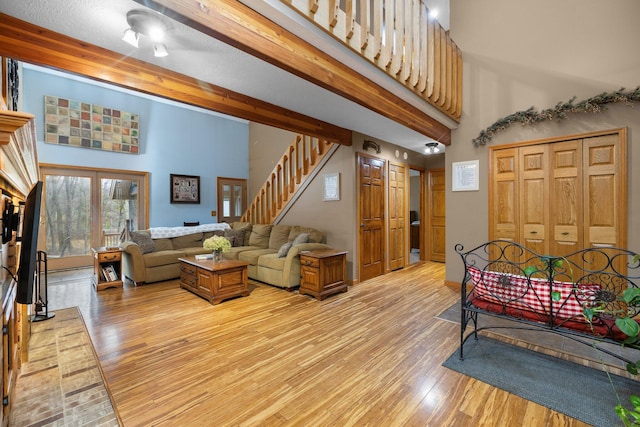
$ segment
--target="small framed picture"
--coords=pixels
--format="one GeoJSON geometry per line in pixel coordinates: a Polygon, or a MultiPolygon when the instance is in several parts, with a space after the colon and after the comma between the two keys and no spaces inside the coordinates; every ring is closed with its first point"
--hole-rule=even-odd
{"type": "Polygon", "coordinates": [[[183,203],[200,204],[200,177],[197,176],[170,174],[170,187],[171,203],[183,203]]]}
{"type": "Polygon", "coordinates": [[[333,173],[324,175],[324,180],[323,201],[335,201],[340,200],[340,177],[339,173],[333,173]]]}
{"type": "Polygon", "coordinates": [[[474,161],[452,162],[452,191],[475,191],[479,190],[479,160],[472,160],[474,161]]]}

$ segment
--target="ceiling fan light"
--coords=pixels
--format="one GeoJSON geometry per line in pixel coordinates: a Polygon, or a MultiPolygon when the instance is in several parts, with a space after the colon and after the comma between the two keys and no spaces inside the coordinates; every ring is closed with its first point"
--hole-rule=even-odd
{"type": "Polygon", "coordinates": [[[137,48],[138,48],[138,41],[139,37],[137,33],[130,28],[129,28],[125,30],[122,40],[137,48]]]}
{"type": "Polygon", "coordinates": [[[162,43],[156,43],[154,46],[154,56],[157,57],[164,57],[168,56],[168,52],[165,45],[162,43]]]}

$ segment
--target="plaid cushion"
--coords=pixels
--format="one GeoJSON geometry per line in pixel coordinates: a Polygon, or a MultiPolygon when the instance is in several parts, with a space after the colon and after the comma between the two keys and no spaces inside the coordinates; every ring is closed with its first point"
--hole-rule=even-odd
{"type": "MultiPolygon", "coordinates": [[[[543,314],[550,314],[551,298],[548,281],[543,279],[533,278],[528,280],[524,276],[488,271],[482,271],[475,267],[467,267],[474,287],[473,292],[475,297],[486,301],[498,303],[543,314]]],[[[583,307],[595,305],[597,294],[601,289],[600,285],[588,284],[574,284],[570,282],[553,282],[553,292],[560,292],[560,299],[553,302],[553,313],[555,317],[575,320],[583,318],[583,307]]]]}

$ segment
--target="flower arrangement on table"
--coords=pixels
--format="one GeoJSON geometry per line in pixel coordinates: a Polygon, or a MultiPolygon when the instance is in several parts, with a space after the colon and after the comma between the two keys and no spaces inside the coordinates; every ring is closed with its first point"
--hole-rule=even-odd
{"type": "Polygon", "coordinates": [[[203,248],[206,249],[211,250],[215,253],[220,253],[229,251],[231,248],[231,243],[226,237],[216,235],[211,237],[204,240],[203,243],[203,248]]]}

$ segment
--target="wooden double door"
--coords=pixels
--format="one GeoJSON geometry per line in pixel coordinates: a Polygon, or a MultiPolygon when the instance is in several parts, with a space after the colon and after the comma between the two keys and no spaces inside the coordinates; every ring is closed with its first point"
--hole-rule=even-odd
{"type": "Polygon", "coordinates": [[[492,150],[490,169],[490,238],[516,241],[541,254],[564,255],[585,247],[625,247],[627,230],[626,145],[626,133],[624,129],[608,133],[596,134],[556,141],[546,141],[525,146],[497,147],[492,150]]]}

